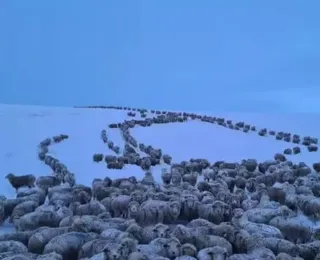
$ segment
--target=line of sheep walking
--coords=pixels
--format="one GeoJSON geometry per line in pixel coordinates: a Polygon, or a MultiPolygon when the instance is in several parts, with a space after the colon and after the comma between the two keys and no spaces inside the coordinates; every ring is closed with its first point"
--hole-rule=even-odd
{"type": "MultiPolygon", "coordinates": [[[[0,220],[2,224],[6,219],[14,225],[16,232],[0,235],[0,259],[21,260],[41,259],[64,260],[89,259],[96,260],[213,260],[236,260],[275,259],[279,260],[320,259],[320,228],[310,226],[301,220],[301,215],[313,222],[320,221],[320,163],[315,163],[312,168],[303,163],[296,164],[287,159],[283,153],[275,154],[273,159],[263,162],[250,159],[234,162],[219,161],[211,162],[205,159],[192,159],[173,164],[171,156],[163,154],[161,150],[136,142],[129,129],[137,125],[143,127],[158,123],[185,122],[189,118],[202,120],[201,116],[192,114],[151,111],[157,117],[140,120],[131,120],[110,126],[110,128],[119,128],[125,143],[124,148],[114,155],[97,154],[93,156],[94,161],[106,161],[108,169],[111,162],[123,162],[123,167],[127,164],[135,164],[145,170],[145,175],[141,180],[135,177],[111,179],[107,176],[103,179],[94,179],[91,185],[78,184],[73,173],[57,159],[50,155],[50,145],[64,141],[69,136],[61,135],[47,139],[40,143],[38,157],[53,170],[54,175],[36,177],[32,175],[17,176],[10,174],[6,177],[17,192],[16,198],[10,199],[0,196],[0,220]],[[163,163],[168,165],[161,172],[162,183],[156,183],[150,167],[163,163]],[[18,189],[24,186],[29,188],[24,190],[18,189]]],[[[106,131],[101,131],[101,138],[104,143],[110,142],[106,131]]],[[[254,129],[240,122],[234,125],[240,129],[254,129]]],[[[147,116],[148,111],[127,108],[123,110],[136,111],[147,116]]],[[[216,122],[222,126],[224,121],[218,118],[216,122]]],[[[316,138],[311,140],[312,144],[316,144],[316,138]]]]}
{"type": "MultiPolygon", "coordinates": [[[[152,110],[125,107],[121,106],[90,106],[86,108],[101,109],[115,109],[120,110],[129,111],[131,117],[135,117],[137,111],[141,115],[146,115],[146,113],[151,113],[151,115],[156,115],[157,123],[159,123],[159,120],[165,123],[169,123],[170,121],[164,118],[171,114],[179,115],[178,121],[174,122],[183,122],[189,120],[199,120],[203,122],[214,124],[230,129],[239,131],[243,131],[244,133],[255,132],[262,137],[268,136],[273,137],[277,140],[286,142],[290,142],[297,145],[290,148],[286,148],[284,151],[280,152],[286,155],[301,154],[301,147],[298,145],[305,146],[309,152],[318,152],[318,138],[314,137],[308,136],[301,137],[300,135],[283,131],[276,131],[271,129],[263,128],[258,130],[256,126],[246,123],[242,121],[238,122],[233,122],[232,120],[221,117],[217,117],[205,115],[200,115],[193,113],[152,110]]],[[[112,124],[110,128],[116,128],[120,127],[120,124],[112,124]]],[[[143,126],[150,126],[150,120],[144,120],[148,121],[149,125],[143,124],[143,126]]],[[[146,116],[140,116],[143,118],[146,116]]],[[[155,118],[151,119],[154,120],[155,118]]]]}

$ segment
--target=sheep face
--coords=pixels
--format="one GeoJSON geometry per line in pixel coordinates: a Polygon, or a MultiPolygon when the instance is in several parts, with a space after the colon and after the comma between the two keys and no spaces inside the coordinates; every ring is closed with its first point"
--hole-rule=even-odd
{"type": "Polygon", "coordinates": [[[181,245],[178,239],[173,238],[169,240],[168,243],[164,243],[163,246],[166,252],[166,257],[171,258],[169,259],[174,259],[179,256],[181,255],[181,245]]]}
{"type": "Polygon", "coordinates": [[[131,200],[136,202],[141,203],[143,202],[143,193],[140,191],[135,191],[131,193],[131,200]]]}
{"type": "Polygon", "coordinates": [[[121,252],[118,247],[112,248],[106,248],[108,247],[104,248],[103,252],[104,256],[104,260],[122,260],[123,258],[121,254],[121,252]]]}
{"type": "Polygon", "coordinates": [[[152,231],[153,231],[153,237],[156,238],[168,238],[169,236],[170,228],[166,225],[164,225],[160,223],[156,225],[152,231]]]}
{"type": "Polygon", "coordinates": [[[8,174],[4,177],[9,180],[15,177],[15,175],[11,173],[8,174]]]}
{"type": "Polygon", "coordinates": [[[181,255],[186,256],[196,257],[197,253],[197,250],[195,246],[191,244],[187,243],[181,246],[181,255]]]}
{"type": "Polygon", "coordinates": [[[168,212],[170,216],[174,219],[177,219],[179,217],[181,209],[181,206],[179,202],[177,201],[171,201],[169,204],[169,212],[168,212]]]}
{"type": "Polygon", "coordinates": [[[131,201],[128,206],[128,212],[131,217],[136,217],[138,215],[140,207],[139,203],[138,203],[135,201],[131,201]]]}

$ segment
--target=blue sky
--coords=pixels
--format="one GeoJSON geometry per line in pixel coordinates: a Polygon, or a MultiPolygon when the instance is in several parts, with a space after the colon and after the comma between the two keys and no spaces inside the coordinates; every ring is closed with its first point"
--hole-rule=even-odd
{"type": "Polygon", "coordinates": [[[246,0],[221,1],[205,0],[200,1],[182,0],[95,0],[91,1],[75,0],[57,0],[53,1],[33,0],[0,0],[0,103],[52,105],[59,106],[98,104],[113,104],[164,109],[258,111],[279,111],[307,105],[297,101],[301,96],[310,95],[304,99],[310,102],[320,98],[320,30],[319,1],[275,0],[266,1],[246,0]]]}

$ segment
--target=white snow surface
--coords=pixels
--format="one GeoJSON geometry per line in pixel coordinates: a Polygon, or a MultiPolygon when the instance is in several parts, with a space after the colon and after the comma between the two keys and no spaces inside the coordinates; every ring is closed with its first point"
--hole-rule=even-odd
{"type": "MultiPolygon", "coordinates": [[[[38,143],[48,137],[61,134],[69,134],[69,139],[49,147],[49,153],[67,165],[68,169],[76,174],[77,183],[90,185],[94,178],[103,178],[107,176],[112,178],[134,176],[141,178],[143,174],[142,170],[136,166],[127,166],[122,170],[108,170],[105,163],[94,163],[92,157],[94,153],[114,154],[101,140],[100,135],[102,129],[106,129],[109,137],[117,145],[123,148],[123,142],[119,129],[109,129],[108,124],[121,122],[125,119],[131,119],[124,110],[47,107],[34,106],[0,105],[0,117],[1,123],[0,134],[0,170],[2,177],[0,194],[10,197],[15,196],[15,191],[3,177],[10,172],[20,175],[31,174],[37,176],[51,174],[51,169],[37,158],[38,143]]],[[[183,123],[161,124],[148,127],[136,127],[131,129],[131,133],[138,141],[162,150],[172,156],[175,163],[192,158],[205,158],[212,162],[219,160],[234,161],[250,158],[255,158],[261,161],[273,158],[274,153],[281,152],[286,148],[293,147],[294,144],[281,141],[276,141],[274,137],[261,137],[255,132],[246,133],[229,129],[213,124],[196,121],[190,121],[183,123]]],[[[256,125],[259,129],[264,127],[278,131],[288,131],[302,135],[318,136],[320,116],[313,114],[283,115],[247,114],[229,113],[214,115],[214,113],[198,113],[228,118],[235,121],[243,121],[250,124],[256,125]]],[[[290,160],[297,162],[304,161],[310,165],[319,159],[319,153],[309,153],[305,147],[301,145],[302,151],[301,155],[287,156],[290,160]]],[[[152,168],[156,179],[160,181],[160,169],[166,165],[152,168]]]]}

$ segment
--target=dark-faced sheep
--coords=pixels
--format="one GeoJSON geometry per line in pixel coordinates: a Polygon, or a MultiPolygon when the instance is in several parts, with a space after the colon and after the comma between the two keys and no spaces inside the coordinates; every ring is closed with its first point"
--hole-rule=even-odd
{"type": "Polygon", "coordinates": [[[29,175],[16,176],[12,173],[9,173],[5,178],[9,181],[12,187],[16,189],[17,192],[19,188],[24,187],[28,187],[30,188],[35,187],[35,183],[36,179],[34,175],[28,174],[29,175]]]}

